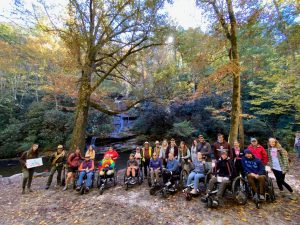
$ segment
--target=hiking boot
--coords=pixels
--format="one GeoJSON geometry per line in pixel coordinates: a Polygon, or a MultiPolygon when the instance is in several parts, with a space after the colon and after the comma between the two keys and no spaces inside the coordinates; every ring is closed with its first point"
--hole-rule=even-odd
{"type": "Polygon", "coordinates": [[[28,188],[29,193],[30,192],[32,192],[34,191],[30,188],[28,188]]]}
{"type": "Polygon", "coordinates": [[[22,194],[25,194],[25,188],[22,189],[22,194]]]}
{"type": "Polygon", "coordinates": [[[48,190],[49,188],[49,186],[47,186],[46,185],[45,190],[48,190]]]}
{"type": "Polygon", "coordinates": [[[297,200],[297,197],[295,193],[296,192],[292,192],[289,197],[289,199],[293,200],[297,200]]]}
{"type": "Polygon", "coordinates": [[[90,188],[89,190],[89,187],[86,187],[85,190],[87,192],[89,192],[90,188]]]}
{"type": "Polygon", "coordinates": [[[265,200],[265,196],[261,194],[260,197],[259,195],[260,200],[265,200]]]}
{"type": "Polygon", "coordinates": [[[66,191],[68,188],[66,185],[63,189],[63,191],[66,191]]]}

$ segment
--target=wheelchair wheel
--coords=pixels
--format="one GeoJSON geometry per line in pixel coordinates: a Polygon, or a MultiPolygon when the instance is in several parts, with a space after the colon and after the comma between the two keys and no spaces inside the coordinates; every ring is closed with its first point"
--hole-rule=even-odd
{"type": "Polygon", "coordinates": [[[247,191],[246,182],[242,177],[239,177],[235,178],[232,184],[232,189],[233,195],[238,204],[243,205],[245,205],[247,202],[247,195],[248,197],[247,191]]]}
{"type": "Polygon", "coordinates": [[[100,195],[102,195],[104,191],[104,187],[100,187],[99,192],[100,195]]]}
{"type": "Polygon", "coordinates": [[[274,189],[273,183],[271,178],[268,177],[267,180],[267,191],[268,189],[267,194],[267,201],[272,202],[274,202],[276,199],[274,189]]]}
{"type": "Polygon", "coordinates": [[[117,184],[117,171],[115,171],[113,179],[115,179],[113,181],[113,185],[116,186],[117,184]]]}
{"type": "Polygon", "coordinates": [[[186,183],[187,183],[188,175],[188,171],[184,169],[183,169],[180,174],[180,188],[183,188],[186,183]]]}
{"type": "Polygon", "coordinates": [[[192,199],[192,195],[191,194],[187,192],[186,194],[185,192],[185,197],[187,201],[191,201],[192,199]]]}
{"type": "Polygon", "coordinates": [[[80,189],[80,195],[83,195],[85,191],[85,189],[83,185],[82,186],[80,189]]]}
{"type": "Polygon", "coordinates": [[[167,190],[164,188],[162,191],[162,196],[163,198],[167,198],[168,196],[167,190]]]}
{"type": "Polygon", "coordinates": [[[100,188],[101,182],[100,175],[98,173],[97,180],[97,188],[100,188]]]}
{"type": "Polygon", "coordinates": [[[155,188],[150,188],[149,193],[151,194],[149,195],[154,195],[155,193],[155,188]]]}
{"type": "Polygon", "coordinates": [[[207,200],[207,206],[208,208],[212,208],[213,206],[213,199],[210,197],[208,197],[207,200]]]}
{"type": "Polygon", "coordinates": [[[151,187],[152,185],[151,178],[150,169],[151,168],[147,167],[147,175],[148,173],[147,180],[148,186],[151,187]]]}

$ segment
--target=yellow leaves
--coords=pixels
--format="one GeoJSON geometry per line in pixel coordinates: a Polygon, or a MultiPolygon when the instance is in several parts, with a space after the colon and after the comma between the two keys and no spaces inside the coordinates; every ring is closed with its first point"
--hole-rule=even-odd
{"type": "Polygon", "coordinates": [[[246,222],[247,222],[249,221],[245,218],[241,218],[241,221],[246,222]]]}

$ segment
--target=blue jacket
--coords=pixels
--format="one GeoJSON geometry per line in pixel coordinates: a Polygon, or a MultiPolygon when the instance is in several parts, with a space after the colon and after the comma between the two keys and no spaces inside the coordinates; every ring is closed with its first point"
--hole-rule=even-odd
{"type": "Polygon", "coordinates": [[[265,175],[266,171],[265,172],[265,167],[260,159],[256,158],[253,154],[251,160],[244,156],[242,159],[242,162],[243,168],[246,174],[254,173],[255,174],[261,175],[265,175]]]}
{"type": "Polygon", "coordinates": [[[152,159],[151,158],[149,167],[154,169],[155,170],[159,168],[160,168],[161,172],[162,170],[162,163],[161,159],[157,158],[156,160],[152,159]]]}
{"type": "Polygon", "coordinates": [[[179,162],[175,159],[171,160],[168,160],[167,163],[166,170],[170,172],[180,171],[179,170],[179,162]]]}

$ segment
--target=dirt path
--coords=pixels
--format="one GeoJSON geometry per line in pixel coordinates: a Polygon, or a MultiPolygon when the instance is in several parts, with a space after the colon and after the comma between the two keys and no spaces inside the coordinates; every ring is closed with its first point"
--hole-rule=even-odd
{"type": "MultiPolygon", "coordinates": [[[[20,189],[20,181],[14,182],[8,185],[0,185],[1,194],[0,197],[0,224],[24,224],[28,225],[35,224],[115,224],[144,224],[148,225],[153,224],[166,224],[170,225],[189,224],[201,224],[205,225],[216,224],[258,224],[262,225],[267,224],[300,224],[300,207],[299,200],[293,201],[286,199],[277,198],[276,202],[272,204],[263,204],[261,209],[256,209],[254,204],[250,201],[244,206],[239,206],[228,201],[222,206],[213,210],[206,208],[198,197],[189,202],[186,201],[183,194],[179,193],[164,200],[161,196],[150,196],[146,182],[140,186],[136,186],[126,192],[121,183],[116,187],[106,190],[100,197],[95,189],[86,195],[80,196],[74,191],[69,190],[64,192],[60,189],[51,188],[46,191],[43,188],[47,178],[41,177],[34,179],[33,184],[34,193],[27,194],[22,196],[20,189]]],[[[292,161],[292,169],[287,177],[288,182],[300,193],[300,161],[292,161]]]]}

